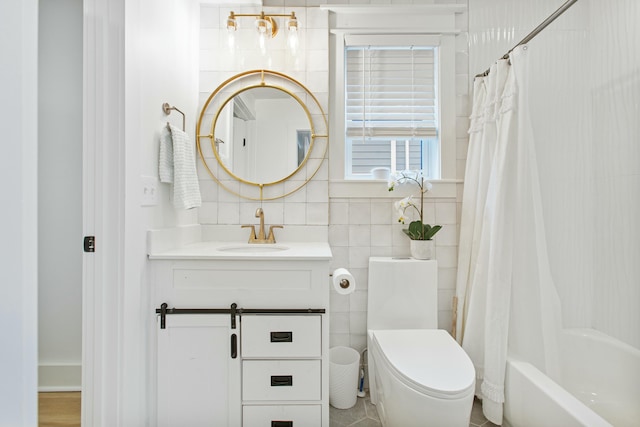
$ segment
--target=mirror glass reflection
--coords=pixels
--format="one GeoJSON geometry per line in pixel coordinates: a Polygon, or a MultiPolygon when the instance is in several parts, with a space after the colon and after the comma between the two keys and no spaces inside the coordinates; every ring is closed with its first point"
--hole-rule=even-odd
{"type": "Polygon", "coordinates": [[[255,183],[267,183],[280,181],[293,173],[303,162],[308,152],[311,141],[311,127],[310,120],[303,106],[286,91],[273,87],[253,87],[236,93],[224,104],[216,120],[214,131],[214,148],[223,165],[238,178],[255,183]]]}

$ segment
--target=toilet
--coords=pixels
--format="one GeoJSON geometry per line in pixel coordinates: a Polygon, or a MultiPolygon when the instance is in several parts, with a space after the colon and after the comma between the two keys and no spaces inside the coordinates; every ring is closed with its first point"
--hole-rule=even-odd
{"type": "Polygon", "coordinates": [[[475,372],[472,362],[464,351],[446,331],[437,329],[437,261],[400,258],[372,257],[369,262],[367,333],[369,382],[371,401],[376,407],[384,427],[468,426],[474,397],[475,383],[475,372]]]}

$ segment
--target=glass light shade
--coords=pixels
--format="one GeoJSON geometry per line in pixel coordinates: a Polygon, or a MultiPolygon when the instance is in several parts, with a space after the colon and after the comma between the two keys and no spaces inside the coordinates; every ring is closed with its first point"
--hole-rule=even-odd
{"type": "Polygon", "coordinates": [[[287,27],[290,32],[296,32],[298,28],[298,22],[294,12],[292,12],[291,16],[287,21],[287,27]]]}
{"type": "Polygon", "coordinates": [[[227,19],[227,31],[231,33],[236,31],[237,29],[237,21],[233,14],[231,14],[227,19]]]}
{"type": "Polygon", "coordinates": [[[257,30],[260,34],[264,34],[269,37],[271,34],[271,25],[270,23],[267,19],[259,18],[255,21],[256,28],[257,30]]]}
{"type": "Polygon", "coordinates": [[[298,31],[298,22],[294,12],[292,12],[291,17],[287,20],[286,24],[288,31],[288,46],[290,51],[292,55],[296,55],[299,44],[298,31]]]}

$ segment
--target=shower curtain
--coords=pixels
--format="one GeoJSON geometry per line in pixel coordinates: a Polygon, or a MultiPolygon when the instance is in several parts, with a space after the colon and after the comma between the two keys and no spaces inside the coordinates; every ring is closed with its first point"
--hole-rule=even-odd
{"type": "Polygon", "coordinates": [[[492,66],[488,76],[477,78],[474,84],[474,96],[463,198],[456,295],[457,299],[456,337],[472,360],[476,370],[476,395],[482,399],[484,415],[495,424],[502,424],[504,393],[504,381],[507,352],[521,353],[531,351],[526,358],[546,371],[555,371],[555,339],[559,324],[559,307],[548,265],[533,136],[529,122],[527,103],[527,46],[520,46],[511,53],[509,61],[501,60],[492,66]]]}

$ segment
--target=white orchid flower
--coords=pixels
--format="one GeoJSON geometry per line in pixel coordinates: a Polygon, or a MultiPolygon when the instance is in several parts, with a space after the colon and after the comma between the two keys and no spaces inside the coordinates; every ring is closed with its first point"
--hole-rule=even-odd
{"type": "Polygon", "coordinates": [[[397,201],[394,203],[395,209],[399,211],[403,211],[408,207],[412,205],[413,205],[413,196],[411,195],[397,201]]]}
{"type": "Polygon", "coordinates": [[[388,191],[393,191],[398,182],[395,176],[390,176],[388,182],[388,191]]]}

